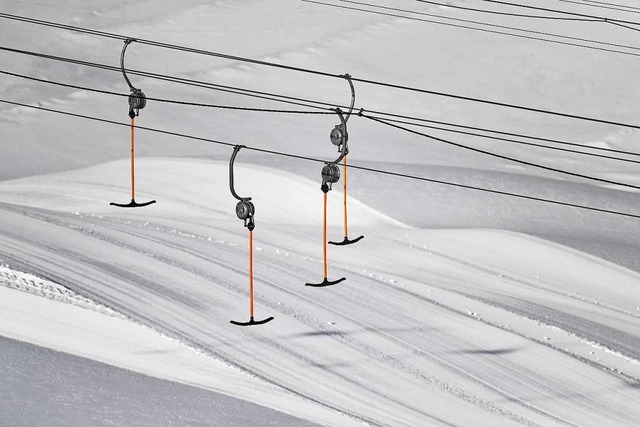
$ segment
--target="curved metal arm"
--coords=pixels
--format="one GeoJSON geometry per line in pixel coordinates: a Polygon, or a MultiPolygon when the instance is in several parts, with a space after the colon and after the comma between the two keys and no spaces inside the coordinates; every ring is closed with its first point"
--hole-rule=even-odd
{"type": "Polygon", "coordinates": [[[342,76],[343,77],[348,81],[351,91],[351,102],[349,110],[347,114],[346,113],[345,123],[349,119],[353,111],[355,103],[355,89],[351,79],[351,77],[348,73],[342,76]]]}
{"type": "Polygon", "coordinates": [[[340,151],[340,156],[334,161],[329,163],[335,164],[340,162],[349,152],[347,143],[348,139],[346,120],[340,108],[334,110],[338,115],[341,121],[341,125],[339,125],[341,134],[340,136],[340,140],[338,144],[340,151]]]}
{"type": "Polygon", "coordinates": [[[127,77],[125,69],[124,64],[125,53],[128,46],[128,45],[136,40],[132,38],[128,38],[124,41],[124,45],[121,54],[120,62],[121,66],[121,71],[125,80],[130,88],[131,92],[135,92],[137,90],[132,84],[128,77],[127,77]]]}
{"type": "Polygon", "coordinates": [[[233,170],[235,159],[238,153],[244,146],[239,145],[234,146],[234,150],[230,160],[229,167],[229,182],[231,194],[239,201],[247,201],[251,200],[251,197],[242,197],[238,195],[235,191],[234,186],[234,177],[233,170]]]}

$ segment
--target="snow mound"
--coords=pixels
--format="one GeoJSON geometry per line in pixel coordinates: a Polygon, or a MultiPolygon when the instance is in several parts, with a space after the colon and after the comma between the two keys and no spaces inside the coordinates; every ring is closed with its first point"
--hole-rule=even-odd
{"type": "MultiPolygon", "coordinates": [[[[222,220],[234,218],[236,200],[231,195],[229,189],[228,164],[209,160],[164,158],[143,158],[136,162],[136,201],[141,202],[155,199],[158,203],[144,209],[145,215],[158,216],[209,217],[222,220]]],[[[111,201],[126,203],[130,201],[129,160],[120,160],[79,170],[2,182],[0,188],[4,202],[65,212],[87,212],[99,214],[125,215],[131,213],[108,205],[111,201]]],[[[261,166],[237,163],[235,167],[235,188],[238,194],[244,197],[251,197],[256,209],[256,221],[277,224],[301,225],[318,224],[322,219],[322,193],[320,189],[320,177],[316,183],[293,174],[261,166]]],[[[368,207],[358,200],[348,197],[349,224],[367,227],[383,225],[399,227],[403,224],[368,207]]],[[[328,212],[328,226],[342,226],[342,194],[337,188],[329,193],[328,212]]]]}

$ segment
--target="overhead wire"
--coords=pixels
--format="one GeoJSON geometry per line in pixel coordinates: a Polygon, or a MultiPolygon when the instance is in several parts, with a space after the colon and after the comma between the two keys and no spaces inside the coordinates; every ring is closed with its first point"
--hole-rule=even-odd
{"type": "MultiPolygon", "coordinates": [[[[195,102],[176,100],[163,98],[151,97],[145,95],[145,100],[178,105],[201,107],[245,111],[271,113],[294,114],[327,115],[333,115],[336,113],[327,107],[325,111],[286,110],[280,109],[272,109],[236,106],[195,102]]],[[[91,92],[129,98],[130,94],[117,92],[77,85],[48,80],[22,74],[10,72],[4,70],[0,70],[0,74],[11,76],[47,84],[91,92]]]]}
{"type": "Polygon", "coordinates": [[[496,153],[448,140],[424,133],[395,124],[386,121],[381,119],[365,115],[361,115],[363,117],[390,127],[437,141],[442,143],[460,148],[511,162],[566,175],[608,184],[621,186],[638,190],[640,190],[640,186],[605,179],[568,171],[527,161],[496,153]]]}
{"type": "Polygon", "coordinates": [[[616,22],[611,21],[607,21],[609,24],[627,29],[635,31],[640,31],[640,28],[632,27],[628,25],[616,22]]]}
{"type": "Polygon", "coordinates": [[[592,46],[576,43],[578,41],[592,43],[607,46],[623,48],[633,50],[640,50],[640,47],[624,45],[551,33],[476,21],[427,13],[404,9],[393,8],[369,3],[347,0],[336,0],[345,3],[349,3],[381,9],[400,11],[413,14],[433,17],[470,24],[481,25],[494,28],[498,28],[513,31],[518,31],[536,35],[517,34],[503,31],[458,24],[454,24],[445,22],[377,11],[373,10],[341,5],[317,0],[299,0],[303,2],[368,13],[417,21],[434,24],[466,29],[483,32],[540,41],[569,46],[589,49],[619,54],[634,56],[640,56],[638,53],[630,52],[603,47],[592,46]],[[539,37],[539,35],[543,35],[572,41],[570,42],[539,37]]]}
{"type": "Polygon", "coordinates": [[[449,8],[476,12],[504,16],[537,19],[552,20],[575,21],[582,22],[601,22],[600,20],[581,18],[554,17],[550,16],[537,15],[521,14],[498,11],[476,8],[449,3],[445,3],[427,0],[415,0],[421,3],[435,5],[449,8]]]}
{"type": "Polygon", "coordinates": [[[625,12],[632,13],[640,13],[640,8],[636,7],[611,3],[604,2],[583,0],[584,1],[568,0],[558,0],[558,1],[566,3],[576,4],[584,6],[592,7],[625,12]]]}
{"type": "MultiPolygon", "coordinates": [[[[351,164],[346,166],[355,170],[360,170],[379,174],[449,186],[532,201],[602,213],[631,218],[640,219],[640,215],[619,211],[555,200],[539,197],[463,184],[429,178],[381,169],[351,164]]],[[[49,112],[92,121],[125,127],[131,127],[129,123],[120,122],[103,118],[70,112],[1,99],[0,102],[11,105],[43,111],[49,112]]],[[[234,147],[240,144],[230,142],[201,137],[149,127],[136,125],[136,129],[208,143],[230,147],[234,147]]],[[[249,146],[242,144],[245,149],[261,153],[322,163],[326,163],[326,160],[263,148],[249,146]]]]}
{"type": "MultiPolygon", "coordinates": [[[[625,162],[629,163],[640,164],[640,160],[636,160],[605,155],[558,147],[535,143],[488,135],[485,135],[477,133],[451,129],[419,123],[414,123],[409,121],[403,120],[385,118],[384,120],[389,122],[421,127],[435,130],[488,139],[515,144],[528,146],[551,150],[571,153],[610,160],[625,162]]],[[[588,147],[578,144],[570,144],[586,148],[597,148],[595,147],[588,147]]],[[[632,153],[639,157],[639,153],[632,153]]]]}
{"type": "MultiPolygon", "coordinates": [[[[325,106],[331,106],[331,104],[317,101],[309,101],[320,105],[313,105],[309,103],[305,103],[304,99],[265,92],[258,91],[191,79],[174,76],[131,69],[127,68],[127,72],[130,74],[153,79],[213,90],[242,95],[294,105],[303,106],[311,108],[320,108],[324,109],[325,106]]],[[[82,66],[95,68],[118,73],[122,73],[120,67],[53,55],[2,46],[0,46],[0,51],[5,51],[13,53],[31,56],[49,60],[53,60],[82,66]]]]}
{"type": "Polygon", "coordinates": [[[504,5],[519,8],[548,12],[570,16],[595,19],[608,22],[616,22],[624,24],[636,25],[640,25],[640,22],[632,21],[616,18],[612,18],[594,15],[572,12],[564,10],[554,9],[537,6],[516,3],[500,0],[478,0],[480,1],[488,3],[504,5]]]}
{"type": "MultiPolygon", "coordinates": [[[[454,133],[477,136],[484,138],[554,149],[556,147],[551,147],[540,144],[534,144],[486,135],[474,134],[456,129],[440,128],[422,124],[423,123],[430,123],[470,130],[540,141],[598,151],[608,152],[630,156],[640,156],[640,153],[586,145],[553,139],[502,131],[474,126],[470,126],[418,117],[375,110],[366,110],[370,114],[386,116],[385,120],[404,124],[424,127],[454,133]]],[[[177,83],[227,92],[241,95],[312,108],[324,110],[321,114],[332,114],[333,107],[348,109],[348,106],[308,99],[223,85],[134,70],[127,70],[131,74],[177,83]]],[[[43,54],[0,46],[0,50],[29,55],[112,71],[120,73],[119,67],[56,56],[43,54]]],[[[85,90],[123,96],[129,96],[123,94],[36,78],[15,73],[3,72],[5,74],[51,84],[85,90]]],[[[247,109],[243,107],[219,106],[208,104],[188,103],[181,101],[166,100],[167,102],[182,103],[187,105],[208,106],[231,109],[247,109]]],[[[603,156],[575,151],[576,152],[610,159],[631,162],[635,161],[622,158],[609,156],[603,156]]],[[[254,111],[287,112],[292,110],[249,109],[254,111]]],[[[311,112],[298,112],[302,114],[311,114],[311,112]]],[[[160,98],[147,98],[153,100],[160,98]]],[[[572,152],[572,150],[560,150],[572,152]]]]}
{"type": "MultiPolygon", "coordinates": [[[[640,125],[636,125],[566,113],[483,99],[475,97],[454,94],[397,84],[390,83],[369,79],[360,78],[351,76],[351,81],[396,89],[466,101],[507,108],[556,116],[560,117],[625,127],[640,129],[640,125]]],[[[294,66],[221,53],[149,40],[141,39],[134,39],[140,43],[160,47],[232,60],[316,75],[334,78],[344,79],[344,75],[325,72],[308,68],[294,66]]],[[[68,30],[85,32],[86,33],[125,40],[130,37],[78,27],[55,23],[55,28],[63,28],[68,30]]],[[[3,13],[0,13],[0,18],[14,19],[39,25],[51,26],[52,22],[3,13]]],[[[632,54],[639,57],[639,54],[632,54]]]]}

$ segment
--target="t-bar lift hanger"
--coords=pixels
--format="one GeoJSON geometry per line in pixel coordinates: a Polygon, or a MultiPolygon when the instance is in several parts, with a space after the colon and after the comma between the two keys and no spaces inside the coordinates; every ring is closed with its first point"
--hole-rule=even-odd
{"type": "Polygon", "coordinates": [[[347,146],[348,135],[346,121],[341,109],[338,108],[334,110],[339,116],[341,123],[332,130],[330,136],[331,142],[339,147],[340,155],[336,160],[326,163],[321,172],[322,178],[322,182],[321,189],[323,193],[323,276],[324,280],[320,283],[315,284],[306,282],[305,286],[322,287],[334,285],[347,279],[343,277],[334,281],[329,281],[327,277],[327,237],[326,233],[327,225],[327,194],[331,189],[332,184],[338,182],[340,178],[340,170],[337,164],[345,157],[348,152],[348,144],[347,146]]]}
{"type": "Polygon", "coordinates": [[[135,156],[134,143],[134,132],[135,126],[134,121],[135,117],[139,115],[139,110],[145,107],[146,103],[146,98],[142,90],[134,87],[127,76],[124,65],[125,53],[128,45],[136,40],[132,38],[127,38],[124,42],[120,60],[121,70],[125,80],[130,88],[131,93],[128,98],[130,123],[130,138],[131,142],[130,149],[130,165],[131,187],[131,201],[126,204],[121,204],[112,202],[110,205],[127,208],[147,206],[157,202],[154,200],[142,203],[135,202],[135,169],[134,160],[135,156]]]}
{"type": "MultiPolygon", "coordinates": [[[[343,220],[344,240],[340,242],[329,241],[328,243],[333,245],[340,246],[349,245],[355,243],[364,238],[363,234],[352,240],[348,239],[347,208],[347,155],[349,152],[348,147],[342,160],[343,180],[343,220]]],[[[345,140],[349,138],[346,132],[346,123],[349,119],[353,111],[355,102],[355,89],[349,74],[346,74],[342,76],[348,81],[351,92],[351,102],[349,110],[344,120],[344,125],[342,123],[336,126],[331,134],[331,140],[333,144],[339,146],[342,132],[345,136],[345,140]],[[344,130],[340,128],[344,127],[344,130]]]]}
{"type": "Polygon", "coordinates": [[[253,244],[252,233],[255,226],[254,216],[255,208],[251,201],[251,197],[242,197],[237,194],[234,188],[234,175],[233,170],[235,159],[238,153],[243,146],[241,145],[236,145],[230,160],[229,167],[229,182],[231,194],[238,200],[236,207],[236,214],[238,218],[244,221],[244,226],[248,228],[249,232],[249,278],[250,320],[247,322],[230,321],[230,323],[239,326],[247,326],[264,324],[274,319],[274,317],[269,317],[263,320],[254,321],[253,270],[253,244]]]}

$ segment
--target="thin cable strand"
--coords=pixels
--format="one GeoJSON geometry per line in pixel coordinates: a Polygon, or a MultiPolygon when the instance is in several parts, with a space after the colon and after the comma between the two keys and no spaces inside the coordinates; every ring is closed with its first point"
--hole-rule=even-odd
{"type": "MultiPolygon", "coordinates": [[[[397,172],[349,164],[349,168],[408,179],[450,186],[504,196],[574,208],[636,219],[640,219],[640,215],[560,201],[498,190],[490,189],[428,178],[397,172]]],[[[97,117],[74,113],[0,99],[2,103],[44,111],[113,125],[130,127],[130,124],[97,117]]],[[[231,147],[235,147],[240,144],[222,141],[142,126],[136,126],[137,129],[188,139],[231,147]]],[[[318,163],[326,163],[326,160],[261,148],[253,147],[242,144],[246,149],[262,153],[310,161],[318,163]]]]}
{"type": "Polygon", "coordinates": [[[533,15],[512,13],[468,7],[452,4],[423,0],[415,0],[422,3],[440,6],[450,8],[489,14],[504,16],[551,20],[573,21],[586,22],[600,22],[600,20],[581,18],[573,18],[557,17],[537,15],[533,15]]]}
{"type": "MultiPolygon", "coordinates": [[[[386,121],[422,127],[437,130],[501,141],[517,144],[542,148],[607,159],[615,160],[640,164],[640,161],[633,160],[584,152],[576,150],[566,149],[504,138],[457,130],[422,124],[417,124],[406,121],[391,119],[385,119],[386,121]]],[[[329,108],[327,112],[270,109],[243,107],[224,105],[188,102],[165,99],[160,98],[146,97],[147,100],[182,105],[223,109],[258,112],[293,114],[318,114],[332,115],[336,113],[329,108]]],[[[47,80],[21,74],[0,70],[0,74],[21,78],[42,83],[103,94],[122,97],[129,97],[129,94],[124,94],[116,92],[47,80]]]]}
{"type": "MultiPolygon", "coordinates": [[[[344,6],[313,0],[300,0],[304,2],[313,3],[369,13],[377,13],[383,15],[431,23],[451,26],[485,32],[559,44],[583,48],[598,50],[615,53],[636,56],[640,55],[608,48],[602,48],[575,43],[577,41],[590,43],[633,50],[640,50],[640,47],[619,44],[557,34],[489,23],[465,19],[427,13],[404,9],[392,8],[368,3],[349,0],[337,0],[341,2],[354,4],[381,9],[400,11],[413,14],[432,17],[470,24],[481,25],[506,30],[524,32],[524,33],[547,36],[573,41],[575,42],[565,42],[533,36],[528,36],[520,34],[509,33],[502,31],[491,30],[463,25],[455,25],[442,22],[385,13],[381,13],[368,9],[362,9],[344,6]]],[[[610,22],[605,19],[593,19],[592,22],[610,22]]]]}
{"type": "MultiPolygon", "coordinates": [[[[413,123],[406,121],[394,119],[389,119],[385,118],[384,121],[409,125],[442,131],[494,140],[516,144],[552,150],[589,156],[599,158],[638,164],[640,164],[640,160],[635,160],[586,152],[575,150],[522,141],[470,132],[462,131],[423,124],[413,123]]],[[[369,116],[367,117],[376,118],[375,116],[369,116]]]]}
{"type": "Polygon", "coordinates": [[[528,9],[533,10],[549,12],[571,16],[576,16],[578,17],[595,19],[605,21],[616,22],[625,24],[636,25],[640,25],[640,22],[636,22],[632,21],[619,19],[579,13],[541,7],[515,3],[499,0],[478,0],[484,2],[528,9]]]}
{"type": "MultiPolygon", "coordinates": [[[[212,83],[152,73],[136,70],[127,70],[130,74],[181,84],[213,90],[225,92],[277,102],[324,110],[328,110],[330,106],[345,109],[350,109],[344,105],[337,105],[320,101],[265,92],[230,86],[221,85],[212,83]]],[[[546,138],[473,126],[469,126],[448,122],[432,120],[418,117],[375,110],[367,110],[368,113],[385,116],[385,120],[393,122],[431,128],[421,123],[431,123],[459,128],[539,141],[578,147],[585,149],[614,153],[631,156],[640,156],[638,153],[602,147],[598,147],[563,141],[556,139],[546,138]],[[414,120],[420,123],[413,123],[414,120]],[[404,120],[412,120],[410,122],[404,120]]],[[[77,65],[97,68],[120,73],[120,68],[113,66],[42,54],[4,47],[0,46],[0,50],[7,51],[71,63],[77,65]]],[[[451,129],[437,128],[441,130],[456,133],[467,134],[467,132],[451,129]]],[[[507,139],[482,136],[482,137],[503,140],[507,139]]],[[[47,83],[51,81],[39,80],[47,83]]],[[[602,158],[609,158],[607,155],[602,158]]],[[[619,159],[626,162],[626,159],[619,159]]],[[[71,86],[77,88],[80,86],[71,86]]]]}
{"type": "MultiPolygon", "coordinates": [[[[481,28],[419,18],[400,15],[368,9],[364,9],[323,2],[315,0],[299,0],[303,2],[310,3],[337,8],[374,14],[422,22],[446,26],[471,30],[514,37],[531,40],[542,41],[567,46],[576,47],[631,56],[640,57],[639,53],[628,52],[612,49],[555,40],[532,36],[510,33],[502,31],[481,28]]],[[[630,47],[630,49],[640,49],[637,47],[630,47]]],[[[456,19],[452,18],[443,17],[443,19],[456,19]]],[[[525,31],[520,29],[513,29],[519,31],[525,31]]],[[[564,36],[551,35],[551,36],[564,37],[564,36]]],[[[487,26],[492,24],[483,24],[487,26]]]]}
{"type": "MultiPolygon", "coordinates": [[[[270,109],[234,106],[215,104],[190,102],[184,101],[161,98],[149,97],[145,95],[145,100],[180,105],[212,108],[255,112],[295,114],[330,115],[335,115],[335,111],[310,111],[292,110],[270,109]]],[[[71,84],[47,80],[21,74],[0,70],[0,74],[2,74],[25,79],[53,85],[109,95],[129,98],[130,94],[121,93],[71,84]]]]}
{"type": "MultiPolygon", "coordinates": [[[[265,92],[230,86],[226,86],[213,83],[181,78],[135,70],[127,70],[130,74],[181,84],[213,90],[225,92],[283,103],[324,110],[328,110],[330,106],[346,109],[350,107],[343,105],[337,105],[320,101],[265,92]]],[[[584,149],[607,152],[631,156],[640,156],[638,153],[602,147],[598,147],[552,139],[474,126],[469,126],[448,122],[432,120],[424,118],[375,110],[367,110],[367,112],[376,115],[388,116],[383,119],[393,122],[431,128],[421,123],[430,123],[508,136],[577,147],[584,149]],[[414,120],[420,123],[413,123],[414,120]],[[411,120],[412,122],[404,121],[411,120]]],[[[47,59],[62,61],[78,65],[97,68],[120,73],[120,68],[101,64],[19,50],[0,46],[0,50],[4,50],[16,53],[30,55],[47,59]]],[[[460,130],[439,128],[439,130],[463,134],[468,134],[460,130]]],[[[38,81],[49,83],[50,81],[39,79],[38,81]]],[[[494,138],[500,140],[506,140],[502,138],[494,138]]],[[[80,86],[69,85],[76,88],[80,86]]],[[[358,107],[356,109],[364,110],[358,107]]],[[[494,137],[482,136],[488,138],[494,137]]],[[[22,76],[16,74],[11,75],[22,76]]],[[[625,161],[627,159],[619,159],[625,161]]]]}
{"type": "Polygon", "coordinates": [[[601,2],[597,2],[595,1],[587,3],[573,0],[557,0],[561,2],[575,4],[583,6],[598,8],[602,8],[602,9],[619,11],[638,14],[640,9],[640,8],[636,8],[631,6],[619,5],[611,3],[601,2]],[[594,4],[588,4],[590,3],[596,3],[594,4]]]}
{"type": "MultiPolygon", "coordinates": [[[[590,121],[599,123],[640,129],[640,125],[632,125],[606,120],[591,118],[572,114],[555,112],[541,109],[476,98],[467,96],[450,94],[446,93],[366,79],[351,78],[353,81],[380,86],[398,89],[468,101],[538,113],[553,115],[568,118],[590,121]]],[[[223,54],[211,51],[207,51],[141,39],[137,39],[138,42],[171,49],[182,50],[189,52],[218,57],[244,62],[279,68],[288,70],[334,78],[344,79],[344,74],[334,74],[300,67],[296,67],[242,57],[223,54]]],[[[106,33],[77,27],[67,26],[56,23],[56,28],[62,28],[77,31],[82,31],[113,38],[126,39],[126,37],[117,35],[112,33],[106,33]]],[[[41,25],[53,25],[50,21],[37,20],[16,15],[12,15],[4,13],[0,13],[0,18],[13,19],[19,18],[27,22],[32,22],[41,25]]],[[[640,56],[640,55],[629,53],[631,55],[640,56]]],[[[339,7],[344,6],[333,5],[339,7]]],[[[370,11],[374,13],[380,12],[370,11]]],[[[451,24],[441,23],[447,25],[451,24]]]]}
{"type": "Polygon", "coordinates": [[[621,186],[640,190],[640,186],[585,175],[535,163],[499,154],[454,142],[423,133],[401,126],[365,115],[361,116],[393,128],[417,135],[460,148],[486,155],[508,161],[524,165],[571,176],[608,184],[621,186]]]}

